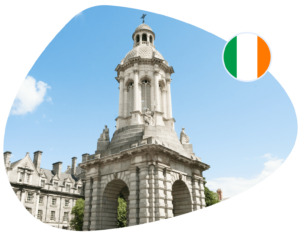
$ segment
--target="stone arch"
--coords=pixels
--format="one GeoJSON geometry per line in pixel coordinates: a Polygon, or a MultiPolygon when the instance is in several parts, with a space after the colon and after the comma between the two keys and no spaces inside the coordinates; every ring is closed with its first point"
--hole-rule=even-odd
{"type": "Polygon", "coordinates": [[[125,87],[128,88],[129,84],[134,83],[134,80],[132,78],[128,78],[125,83],[125,87]]]}
{"type": "Polygon", "coordinates": [[[173,201],[172,199],[173,209],[173,215],[174,217],[191,212],[192,212],[192,200],[190,191],[186,183],[182,180],[177,180],[173,183],[172,188],[172,193],[173,201]]]}
{"type": "MultiPolygon", "coordinates": [[[[104,189],[102,200],[101,212],[100,225],[102,230],[106,229],[110,229],[117,228],[117,218],[118,198],[120,194],[121,193],[122,193],[127,203],[127,222],[128,224],[129,208],[129,199],[128,201],[129,193],[129,188],[127,184],[121,179],[117,178],[113,178],[115,179],[109,181],[109,179],[108,178],[107,183],[104,189]]],[[[115,176],[114,174],[111,175],[115,176]]]]}

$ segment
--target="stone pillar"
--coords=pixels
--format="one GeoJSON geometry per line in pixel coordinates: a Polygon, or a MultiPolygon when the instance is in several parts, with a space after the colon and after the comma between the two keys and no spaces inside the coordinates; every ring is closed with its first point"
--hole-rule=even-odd
{"type": "Polygon", "coordinates": [[[101,188],[101,178],[97,176],[93,178],[93,185],[92,200],[92,204],[90,221],[91,221],[90,227],[90,231],[99,230],[101,229],[98,213],[100,212],[98,211],[102,209],[100,208],[101,188]]]}
{"type": "Polygon", "coordinates": [[[92,179],[88,179],[86,180],[85,193],[85,205],[84,210],[83,227],[83,231],[89,231],[90,229],[90,222],[92,202],[93,183],[93,181],[92,179]]]}
{"type": "Polygon", "coordinates": [[[38,212],[39,203],[40,191],[37,191],[36,194],[35,212],[34,217],[37,218],[38,212]]]}
{"type": "Polygon", "coordinates": [[[152,89],[150,89],[151,95],[151,111],[152,111],[156,110],[154,109],[155,103],[155,88],[154,81],[155,83],[154,75],[154,71],[153,74],[151,78],[151,84],[150,88],[152,89]]]}
{"type": "Polygon", "coordinates": [[[123,112],[124,107],[122,106],[124,106],[123,101],[124,83],[124,77],[120,77],[119,80],[120,85],[119,86],[119,116],[122,117],[124,116],[124,110],[123,112]]]}
{"type": "MultiPolygon", "coordinates": [[[[171,96],[171,86],[170,88],[171,79],[169,78],[166,83],[167,83],[167,101],[168,115],[167,113],[168,117],[168,118],[172,118],[172,111],[171,96]]],[[[170,78],[170,74],[166,74],[169,76],[170,78]]]]}
{"type": "Polygon", "coordinates": [[[167,96],[166,98],[167,94],[167,92],[164,88],[163,90],[162,93],[162,98],[163,102],[162,100],[163,103],[162,110],[164,113],[164,117],[167,118],[167,103],[166,105],[167,101],[167,96]]]}
{"type": "Polygon", "coordinates": [[[200,177],[198,177],[194,175],[192,178],[192,193],[193,207],[193,211],[195,211],[201,209],[201,203],[200,186],[200,177]]]}
{"type": "MultiPolygon", "coordinates": [[[[139,199],[140,197],[139,204],[140,212],[139,214],[140,222],[139,224],[149,223],[150,221],[150,210],[151,212],[150,205],[150,195],[149,191],[152,192],[148,189],[150,188],[149,185],[149,168],[147,164],[141,166],[139,166],[140,170],[140,180],[139,199]]],[[[152,194],[151,192],[151,196],[152,198],[152,194]]]]}
{"type": "Polygon", "coordinates": [[[127,95],[128,93],[127,88],[124,84],[123,93],[124,96],[123,99],[124,97],[123,102],[123,116],[126,117],[127,117],[129,113],[127,113],[128,104],[127,95]]]}
{"type": "Polygon", "coordinates": [[[165,167],[159,164],[158,163],[156,167],[155,184],[155,221],[161,220],[166,218],[165,203],[165,186],[164,173],[164,169],[165,167]]]}
{"type": "Polygon", "coordinates": [[[201,203],[201,209],[205,208],[206,205],[205,200],[204,186],[203,177],[200,177],[199,182],[200,199],[201,203]]]}
{"type": "Polygon", "coordinates": [[[134,111],[138,111],[139,109],[139,108],[140,103],[138,103],[139,97],[138,99],[139,95],[138,97],[139,92],[138,79],[138,69],[136,65],[138,64],[135,64],[134,75],[134,111]]]}
{"type": "Polygon", "coordinates": [[[173,217],[173,208],[172,199],[173,201],[172,192],[171,173],[171,169],[169,168],[165,168],[164,174],[165,188],[165,208],[166,218],[170,218],[173,217]]]}
{"type": "Polygon", "coordinates": [[[156,69],[154,73],[154,82],[155,102],[156,107],[155,109],[156,111],[160,111],[161,107],[160,109],[160,95],[159,90],[160,92],[159,86],[158,79],[159,81],[159,76],[158,69],[156,69]]]}
{"type": "Polygon", "coordinates": [[[129,208],[128,206],[129,212],[128,219],[129,217],[128,226],[130,226],[139,225],[140,221],[139,210],[139,202],[140,198],[139,196],[140,180],[139,178],[140,174],[140,170],[138,167],[133,166],[129,169],[130,173],[129,180],[129,193],[130,193],[128,198],[129,202],[129,208]]]}

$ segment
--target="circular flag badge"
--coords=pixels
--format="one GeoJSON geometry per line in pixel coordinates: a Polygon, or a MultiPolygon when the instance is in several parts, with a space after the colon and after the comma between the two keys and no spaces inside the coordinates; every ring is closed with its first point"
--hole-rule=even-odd
{"type": "Polygon", "coordinates": [[[226,45],[223,52],[223,62],[226,69],[231,76],[239,80],[244,81],[254,81],[263,76],[266,72],[270,64],[271,59],[271,55],[270,50],[266,42],[260,37],[252,33],[243,33],[236,36],[229,41],[226,45]]]}

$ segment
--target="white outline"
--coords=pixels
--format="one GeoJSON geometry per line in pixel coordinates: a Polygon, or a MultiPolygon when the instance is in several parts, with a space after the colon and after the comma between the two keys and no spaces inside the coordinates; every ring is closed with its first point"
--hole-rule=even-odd
{"type": "Polygon", "coordinates": [[[232,78],[241,82],[251,82],[256,81],[260,79],[269,71],[270,71],[271,67],[273,63],[273,51],[271,45],[264,36],[258,33],[250,31],[241,31],[243,32],[238,32],[233,35],[227,39],[227,41],[223,49],[222,56],[222,61],[224,68],[226,71],[232,78]],[[236,78],[231,74],[229,72],[226,68],[224,61],[224,52],[227,45],[229,41],[238,35],[243,34],[245,33],[250,34],[256,34],[254,35],[258,36],[264,40],[268,46],[271,52],[271,60],[268,68],[263,75],[258,78],[251,80],[241,80],[236,78]]]}

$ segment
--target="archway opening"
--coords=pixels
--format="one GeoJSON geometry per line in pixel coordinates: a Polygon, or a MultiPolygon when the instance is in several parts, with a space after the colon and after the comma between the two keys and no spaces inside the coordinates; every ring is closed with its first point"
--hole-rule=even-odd
{"type": "Polygon", "coordinates": [[[140,36],[138,34],[136,37],[136,41],[137,43],[140,42],[140,36]]]}
{"type": "Polygon", "coordinates": [[[173,201],[172,200],[173,206],[173,213],[174,217],[191,212],[192,212],[192,208],[191,197],[189,190],[186,184],[181,180],[176,180],[178,181],[175,181],[172,187],[172,191],[173,201]]]}
{"type": "Polygon", "coordinates": [[[150,43],[152,43],[152,36],[150,34],[150,43]]]}
{"type": "Polygon", "coordinates": [[[120,227],[124,227],[128,226],[129,220],[128,218],[129,214],[129,203],[128,199],[129,195],[129,191],[128,187],[125,182],[119,179],[116,179],[108,183],[104,191],[103,196],[101,216],[101,229],[111,229],[120,227]]]}
{"type": "Polygon", "coordinates": [[[147,36],[148,35],[144,34],[142,36],[142,41],[147,41],[147,36]]]}

